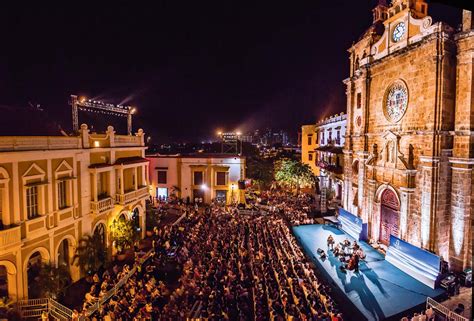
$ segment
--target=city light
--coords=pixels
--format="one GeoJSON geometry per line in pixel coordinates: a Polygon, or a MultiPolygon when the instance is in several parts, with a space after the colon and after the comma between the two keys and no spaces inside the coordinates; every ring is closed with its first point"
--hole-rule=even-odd
{"type": "Polygon", "coordinates": [[[201,189],[205,191],[205,190],[209,189],[208,188],[206,184],[202,184],[201,187],[201,189]]]}

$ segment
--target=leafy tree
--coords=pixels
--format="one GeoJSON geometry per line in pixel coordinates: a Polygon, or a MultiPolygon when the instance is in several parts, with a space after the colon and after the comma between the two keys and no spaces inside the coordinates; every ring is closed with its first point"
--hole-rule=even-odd
{"type": "Polygon", "coordinates": [[[303,163],[297,160],[287,159],[283,159],[275,161],[275,180],[281,185],[289,188],[298,190],[302,187],[315,186],[316,179],[309,165],[303,163]]]}
{"type": "Polygon", "coordinates": [[[153,231],[154,227],[158,226],[160,222],[160,216],[154,209],[150,208],[146,210],[146,230],[149,231],[153,231]]]}
{"type": "Polygon", "coordinates": [[[63,265],[56,267],[49,263],[43,263],[39,272],[39,274],[35,281],[35,285],[40,292],[40,297],[46,297],[56,299],[69,284],[70,284],[71,280],[68,268],[63,265]]]}
{"type": "Polygon", "coordinates": [[[260,189],[270,186],[273,180],[273,162],[267,159],[263,159],[259,157],[252,157],[247,159],[246,176],[254,180],[260,189]]]}
{"type": "Polygon", "coordinates": [[[79,240],[79,245],[76,249],[76,253],[73,259],[73,263],[74,263],[80,267],[82,271],[86,271],[89,275],[97,271],[106,263],[107,259],[107,251],[103,242],[102,237],[98,234],[91,235],[86,235],[79,240]]]}
{"type": "Polygon", "coordinates": [[[140,235],[135,228],[131,220],[123,219],[119,219],[114,221],[112,225],[112,239],[114,240],[118,253],[121,254],[135,243],[135,241],[139,240],[140,235]]]}

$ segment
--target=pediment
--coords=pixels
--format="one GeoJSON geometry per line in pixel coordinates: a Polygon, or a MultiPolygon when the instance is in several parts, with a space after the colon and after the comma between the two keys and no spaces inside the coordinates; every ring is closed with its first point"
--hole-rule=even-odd
{"type": "Polygon", "coordinates": [[[73,169],[66,160],[63,160],[56,169],[55,172],[69,172],[73,170],[73,169]]]}
{"type": "Polygon", "coordinates": [[[45,175],[46,173],[42,168],[35,163],[33,163],[23,175],[22,177],[27,177],[34,176],[45,175]]]}

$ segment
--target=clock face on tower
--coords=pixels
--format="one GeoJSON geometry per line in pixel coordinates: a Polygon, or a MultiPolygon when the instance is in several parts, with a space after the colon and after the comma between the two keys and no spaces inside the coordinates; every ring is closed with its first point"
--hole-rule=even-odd
{"type": "Polygon", "coordinates": [[[398,122],[404,115],[407,109],[408,105],[408,90],[404,82],[400,81],[397,81],[389,87],[386,93],[385,98],[385,104],[384,113],[387,119],[392,122],[398,122]]]}
{"type": "Polygon", "coordinates": [[[396,42],[400,41],[406,31],[406,26],[404,22],[401,22],[397,24],[393,30],[392,39],[396,42]]]}

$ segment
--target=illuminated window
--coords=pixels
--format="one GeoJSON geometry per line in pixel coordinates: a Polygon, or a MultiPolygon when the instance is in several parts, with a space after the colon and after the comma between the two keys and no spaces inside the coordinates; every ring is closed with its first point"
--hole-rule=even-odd
{"type": "Polygon", "coordinates": [[[29,219],[31,219],[37,216],[38,216],[38,187],[36,186],[31,186],[33,187],[28,187],[26,190],[27,213],[29,219]]]}
{"type": "Polygon", "coordinates": [[[65,180],[63,180],[58,183],[58,203],[59,209],[62,209],[67,207],[67,181],[65,180]]]}

